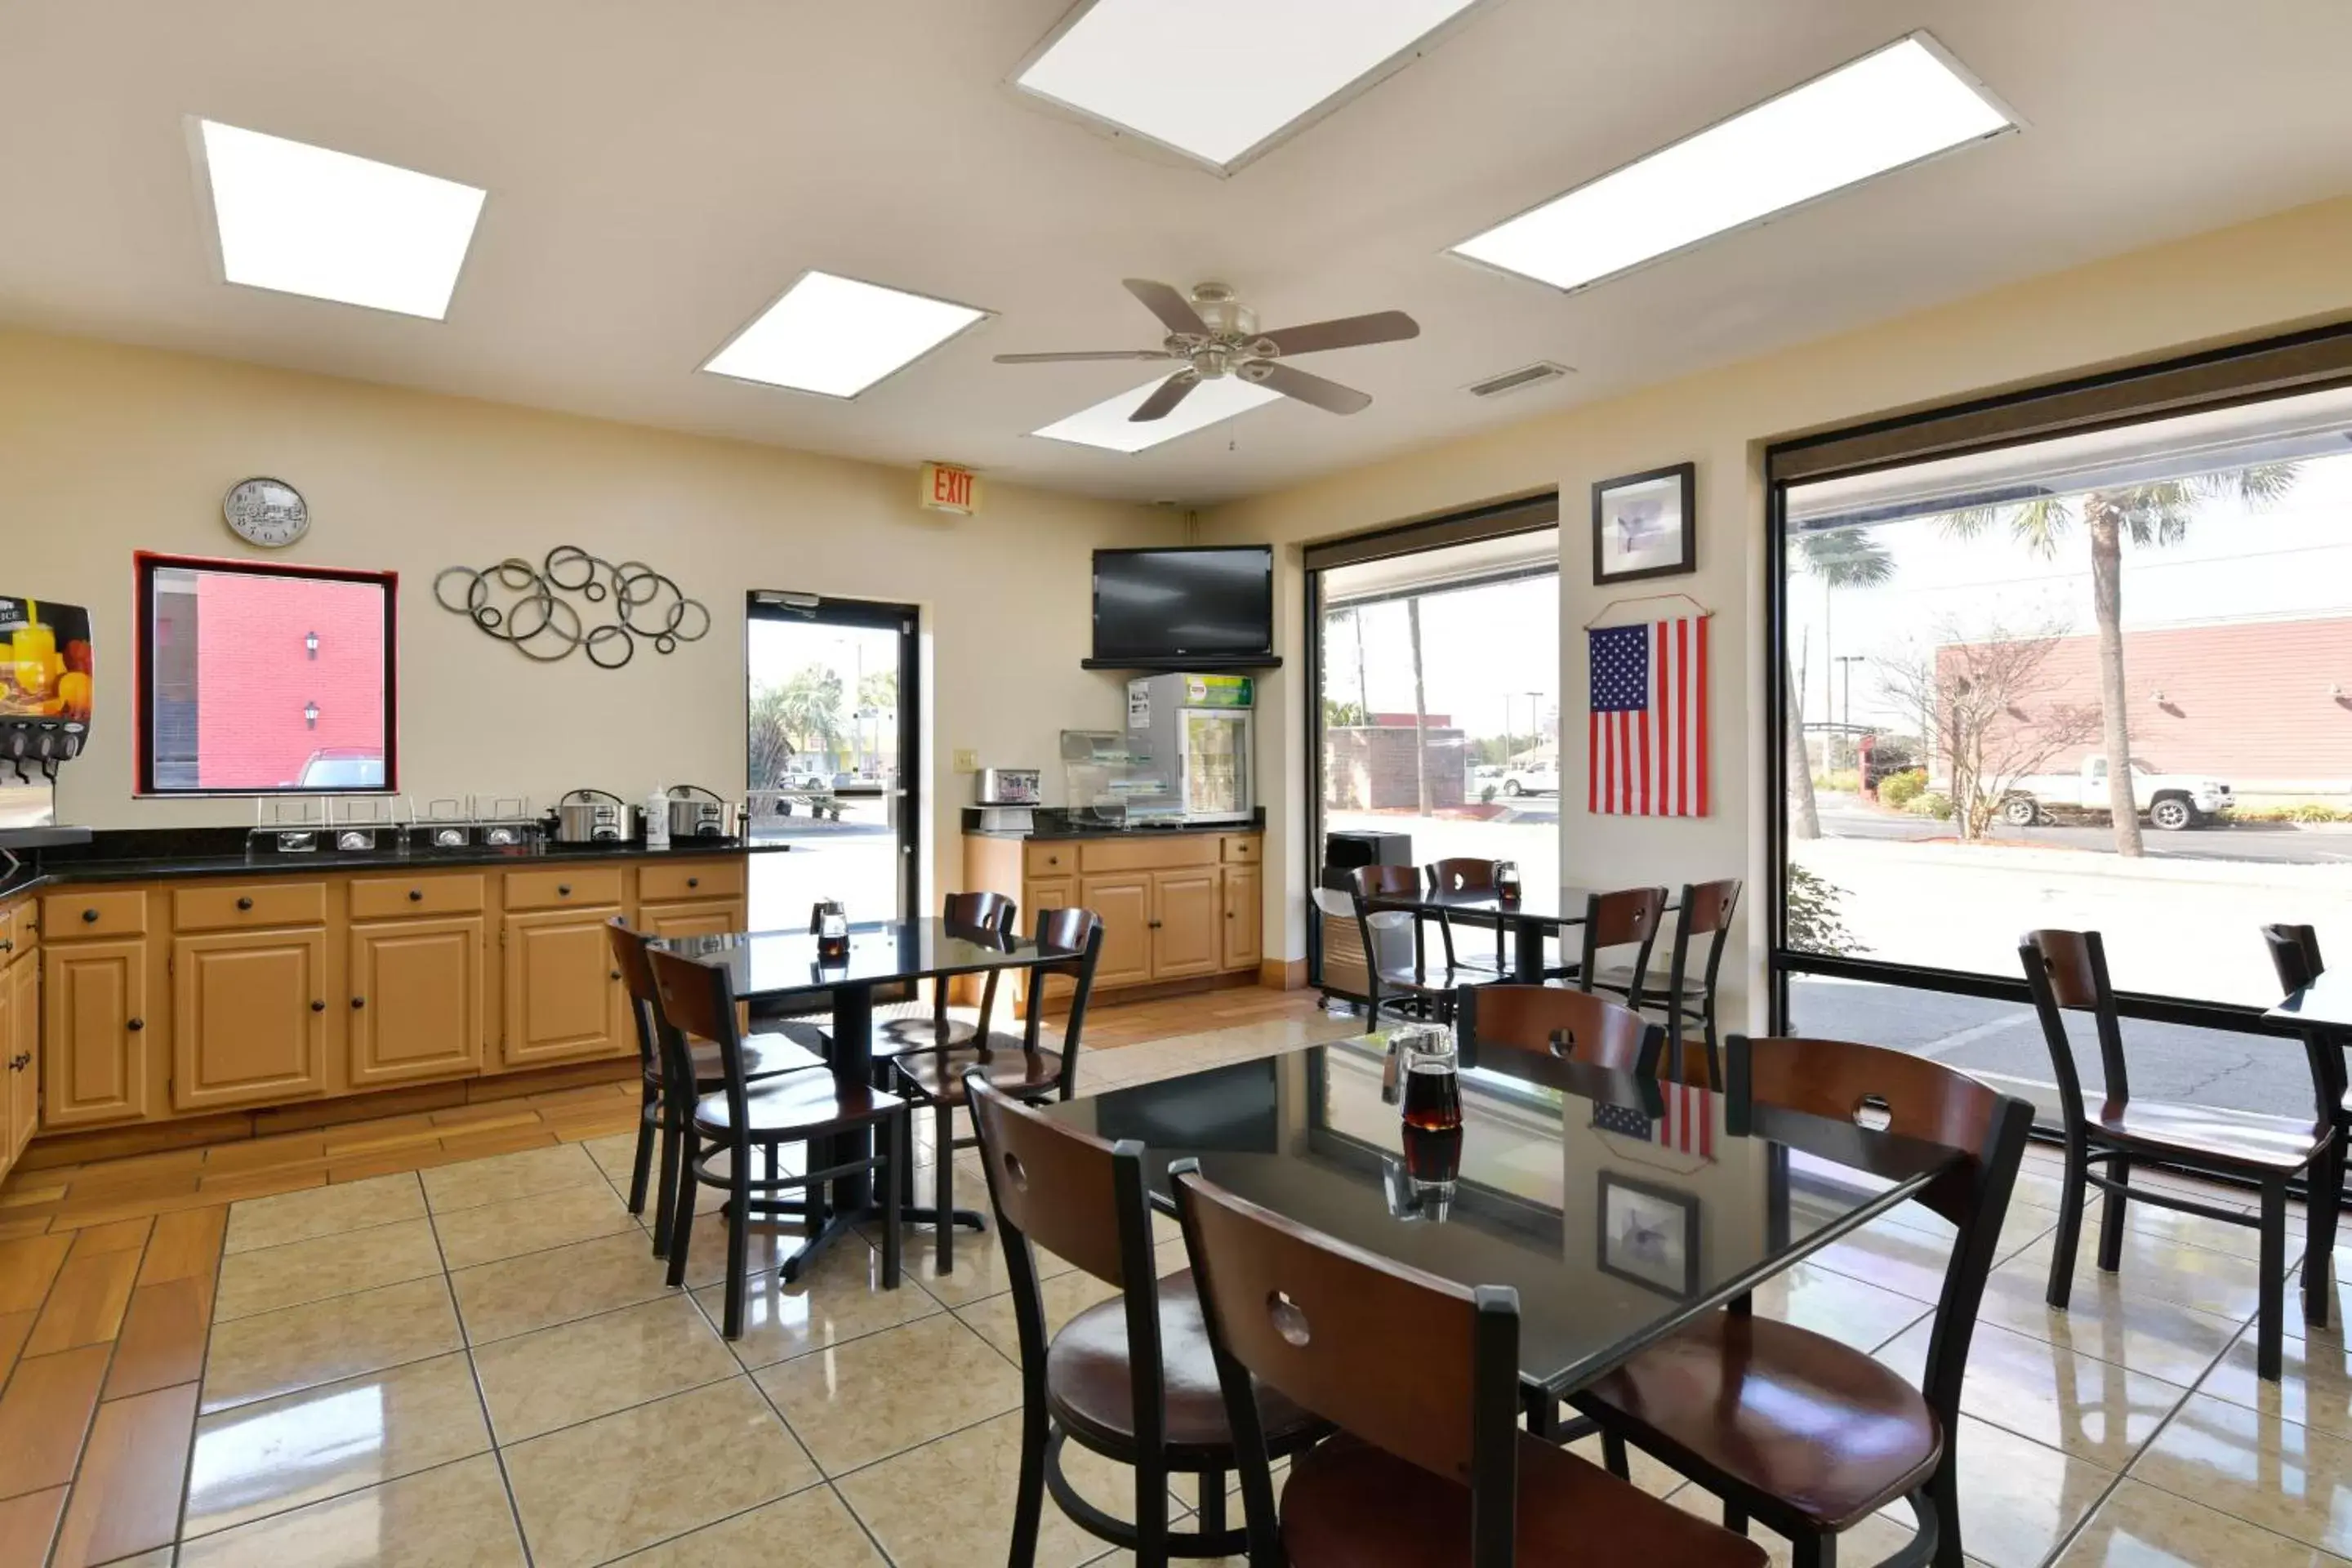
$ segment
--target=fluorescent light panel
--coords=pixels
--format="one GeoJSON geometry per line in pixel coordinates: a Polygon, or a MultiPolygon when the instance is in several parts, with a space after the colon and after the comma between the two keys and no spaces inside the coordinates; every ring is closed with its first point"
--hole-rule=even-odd
{"type": "Polygon", "coordinates": [[[852,398],[986,316],[983,310],[820,271],[809,271],[702,367],[706,372],[842,398],[852,398]]]}
{"type": "Polygon", "coordinates": [[[224,277],[234,283],[437,320],[445,317],[484,201],[484,190],[375,161],[209,121],[199,121],[203,154],[210,186],[224,277]]]}
{"type": "Polygon", "coordinates": [[[1279,398],[1281,395],[1257,384],[1229,376],[1202,382],[1168,415],[1157,421],[1132,422],[1129,416],[1163,383],[1164,375],[1033,432],[1034,436],[1129,454],[1170,441],[1279,398]]]}
{"type": "Polygon", "coordinates": [[[1569,193],[1454,247],[1459,255],[1568,289],[1581,287],[1722,233],[1954,147],[2011,129],[2011,120],[1919,35],[1914,35],[1569,193]]]}
{"type": "Polygon", "coordinates": [[[1475,0],[1097,0],[1015,79],[1020,88],[1224,167],[1307,114],[1471,5],[1475,0]]]}

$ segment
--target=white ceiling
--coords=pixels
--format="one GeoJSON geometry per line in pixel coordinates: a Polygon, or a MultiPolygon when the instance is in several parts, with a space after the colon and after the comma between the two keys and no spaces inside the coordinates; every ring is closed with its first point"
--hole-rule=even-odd
{"type": "Polygon", "coordinates": [[[2031,275],[2352,189],[2352,7],[2336,0],[1492,0],[1415,61],[1225,179],[1106,135],[1013,91],[1006,79],[1063,16],[1066,0],[423,0],[359,6],[302,0],[6,0],[0,19],[0,321],[898,463],[951,458],[1010,479],[1114,497],[1211,502],[1765,351],[2031,275]],[[1450,243],[1918,26],[1927,28],[2026,121],[2026,129],[1568,297],[1443,256],[1450,243]],[[230,287],[216,280],[185,140],[186,116],[209,117],[488,187],[488,204],[445,323],[230,287]],[[1123,276],[1234,283],[1269,326],[1398,307],[1420,319],[1418,341],[1317,355],[1302,364],[1373,394],[1373,407],[1348,419],[1284,402],[1132,458],[1036,440],[1024,433],[1142,380],[1146,364],[996,367],[992,353],[1152,345],[1160,329],[1118,285],[1123,276]],[[972,304],[995,317],[849,404],[697,374],[696,366],[811,267],[972,304]],[[1542,357],[1578,367],[1567,381],[1484,404],[1465,384],[1542,357]]]}

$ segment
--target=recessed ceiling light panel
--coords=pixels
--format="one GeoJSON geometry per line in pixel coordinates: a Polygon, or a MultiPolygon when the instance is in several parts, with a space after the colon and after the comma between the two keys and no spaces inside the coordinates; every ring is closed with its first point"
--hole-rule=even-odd
{"type": "Polygon", "coordinates": [[[1915,34],[1568,193],[1454,247],[1455,254],[1567,289],[1580,288],[1819,197],[1961,145],[2012,130],[2015,122],[1926,35],[1915,34]]]}
{"type": "Polygon", "coordinates": [[[779,299],[701,367],[713,374],[840,398],[852,398],[983,319],[988,311],[813,269],[801,277],[779,299]]]}
{"type": "Polygon", "coordinates": [[[1033,432],[1034,436],[1125,453],[1138,452],[1222,421],[1278,398],[1281,395],[1257,384],[1229,376],[1203,381],[1167,415],[1156,420],[1135,422],[1129,417],[1166,379],[1158,378],[1033,432]]]}
{"type": "Polygon", "coordinates": [[[223,274],[229,282],[437,320],[445,317],[485,198],[484,190],[372,160],[209,121],[198,121],[199,148],[210,192],[223,274]]]}
{"type": "Polygon", "coordinates": [[[1228,170],[1321,107],[1402,64],[1416,43],[1475,4],[1475,0],[1095,0],[1080,8],[1014,80],[1021,89],[1228,170]]]}

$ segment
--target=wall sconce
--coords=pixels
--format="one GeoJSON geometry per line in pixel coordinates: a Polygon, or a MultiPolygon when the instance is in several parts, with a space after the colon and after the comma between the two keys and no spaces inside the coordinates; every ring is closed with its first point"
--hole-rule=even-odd
{"type": "Polygon", "coordinates": [[[307,727],[312,730],[316,729],[320,711],[315,701],[306,702],[303,712],[307,727]]]}
{"type": "Polygon", "coordinates": [[[2331,684],[2328,689],[2328,696],[2332,700],[2341,701],[2346,699],[2347,693],[2343,685],[2339,682],[2331,684]]]}
{"type": "Polygon", "coordinates": [[[2150,700],[2155,704],[2161,707],[2167,704],[2167,696],[2163,689],[2158,689],[2150,693],[2150,700]]]}
{"type": "Polygon", "coordinates": [[[314,661],[317,659],[320,647],[320,639],[315,630],[306,634],[305,644],[309,658],[314,661]]]}

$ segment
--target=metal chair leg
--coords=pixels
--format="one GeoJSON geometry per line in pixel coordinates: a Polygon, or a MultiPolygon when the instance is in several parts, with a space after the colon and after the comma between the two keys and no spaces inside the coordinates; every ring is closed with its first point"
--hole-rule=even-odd
{"type": "Polygon", "coordinates": [[[2071,1294],[2071,1280],[2078,1245],[2085,1185],[2086,1145],[2075,1136],[2068,1139],[2060,1208],[2061,1216],[2056,1228],[2052,1263],[2045,1298],[2048,1305],[2061,1310],[2066,1310],[2071,1294]]]}
{"type": "MultiPolygon", "coordinates": [[[[2101,1215],[2097,1266],[2102,1272],[2114,1273],[2119,1271],[2121,1252],[2126,1223],[2127,1194],[2112,1188],[2105,1191],[2101,1215]]],[[[2115,1183],[2127,1184],[2133,1162],[2119,1158],[2109,1163],[2107,1174],[2115,1183]]]]}
{"type": "Polygon", "coordinates": [[[953,1247],[951,1110],[943,1100],[935,1104],[934,1145],[935,1258],[937,1273],[943,1275],[951,1272],[953,1266],[953,1247]]]}
{"type": "Polygon", "coordinates": [[[2258,1379],[2274,1383],[2281,1379],[2283,1358],[2284,1277],[2285,1247],[2286,1196],[2284,1180],[2274,1179],[2265,1183],[2262,1192],[2260,1246],[2260,1304],[2258,1311],[2258,1379]]]}

